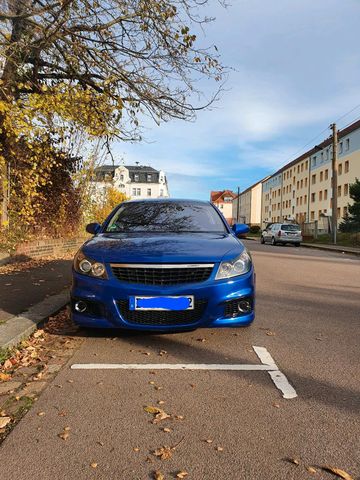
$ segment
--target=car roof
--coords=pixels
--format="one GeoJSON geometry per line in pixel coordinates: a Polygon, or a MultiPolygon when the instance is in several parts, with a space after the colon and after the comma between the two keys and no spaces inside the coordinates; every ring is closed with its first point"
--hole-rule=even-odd
{"type": "Polygon", "coordinates": [[[161,198],[139,199],[133,199],[122,202],[123,203],[177,203],[191,203],[193,204],[208,205],[212,203],[209,201],[194,199],[188,199],[170,198],[166,197],[168,198],[161,198]]]}

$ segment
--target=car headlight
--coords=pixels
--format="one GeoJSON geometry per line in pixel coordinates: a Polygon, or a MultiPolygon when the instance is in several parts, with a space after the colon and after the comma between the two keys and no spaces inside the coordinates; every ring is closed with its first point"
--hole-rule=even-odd
{"type": "Polygon", "coordinates": [[[98,278],[108,279],[105,266],[103,263],[91,259],[86,257],[80,249],[79,252],[75,255],[74,262],[74,270],[78,273],[98,278]]]}
{"type": "Polygon", "coordinates": [[[250,254],[245,250],[239,256],[234,259],[230,261],[223,261],[220,265],[217,273],[215,279],[222,279],[229,278],[242,275],[246,273],[251,269],[252,261],[250,254]]]}

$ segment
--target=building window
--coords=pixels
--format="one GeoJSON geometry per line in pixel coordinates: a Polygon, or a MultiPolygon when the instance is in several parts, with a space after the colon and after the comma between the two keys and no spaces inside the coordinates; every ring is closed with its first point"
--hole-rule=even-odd
{"type": "Polygon", "coordinates": [[[325,180],[328,180],[328,169],[326,169],[325,172],[325,180]]]}
{"type": "Polygon", "coordinates": [[[164,195],[164,190],[162,189],[160,189],[160,197],[163,197],[164,195]]]}
{"type": "Polygon", "coordinates": [[[340,142],[339,145],[339,154],[342,154],[343,152],[343,142],[340,142]]]}
{"type": "Polygon", "coordinates": [[[311,211],[311,220],[314,221],[315,217],[315,212],[313,211],[311,211]]]}
{"type": "Polygon", "coordinates": [[[328,192],[325,188],[324,193],[324,200],[327,200],[328,194],[328,192]]]}
{"type": "Polygon", "coordinates": [[[297,173],[300,173],[300,165],[298,165],[297,168],[297,173]]]}
{"type": "Polygon", "coordinates": [[[295,198],[295,190],[293,190],[293,194],[292,197],[295,198]]]}
{"type": "Polygon", "coordinates": [[[132,191],[132,195],[135,196],[136,196],[136,188],[133,188],[132,191]]]}
{"type": "Polygon", "coordinates": [[[308,168],[308,160],[306,160],[305,165],[306,171],[308,168]]]}
{"type": "Polygon", "coordinates": [[[302,178],[300,184],[301,188],[303,188],[303,180],[302,178]]]}
{"type": "Polygon", "coordinates": [[[147,196],[151,197],[151,188],[148,188],[147,191],[147,196]]]}
{"type": "Polygon", "coordinates": [[[296,181],[295,176],[293,178],[293,185],[295,185],[296,181]]]}
{"type": "Polygon", "coordinates": [[[346,139],[345,144],[345,149],[347,152],[350,148],[350,139],[346,139]]]}
{"type": "Polygon", "coordinates": [[[303,198],[301,195],[300,200],[300,205],[302,205],[302,202],[303,198]]]}
{"type": "Polygon", "coordinates": [[[322,213],[322,210],[320,209],[318,212],[318,217],[319,219],[322,213]]]}
{"type": "Polygon", "coordinates": [[[348,211],[348,209],[346,205],[344,208],[343,206],[343,216],[345,217],[347,215],[348,211]]]}
{"type": "Polygon", "coordinates": [[[341,189],[342,191],[341,186],[338,186],[337,191],[337,196],[340,197],[341,195],[341,189]]]}
{"type": "Polygon", "coordinates": [[[141,188],[137,188],[137,196],[141,196],[141,188]]]}
{"type": "Polygon", "coordinates": [[[322,191],[319,191],[319,201],[322,201],[323,193],[322,191]]]}
{"type": "Polygon", "coordinates": [[[304,195],[304,204],[308,203],[307,202],[307,195],[304,195]]]}
{"type": "Polygon", "coordinates": [[[301,164],[301,171],[302,173],[304,169],[304,165],[302,162],[301,164]]]}
{"type": "Polygon", "coordinates": [[[321,171],[320,174],[320,182],[324,181],[323,180],[323,171],[321,171]]]}
{"type": "Polygon", "coordinates": [[[348,184],[344,184],[344,196],[347,196],[348,194],[348,184]]]}
{"type": "Polygon", "coordinates": [[[312,193],[311,196],[311,202],[314,203],[316,198],[316,194],[314,193],[312,193]]]}
{"type": "Polygon", "coordinates": [[[307,176],[305,179],[305,187],[307,187],[308,181],[307,176]]]}
{"type": "Polygon", "coordinates": [[[316,165],[317,161],[317,157],[315,155],[312,160],[312,167],[314,168],[316,165]]]}
{"type": "Polygon", "coordinates": [[[342,165],[341,162],[338,166],[338,175],[342,175],[342,165]]]}
{"type": "Polygon", "coordinates": [[[147,174],[147,181],[150,182],[152,181],[152,175],[151,174],[147,174]]]}
{"type": "Polygon", "coordinates": [[[312,177],[312,184],[314,185],[316,182],[316,174],[313,174],[312,177]]]}
{"type": "Polygon", "coordinates": [[[134,176],[134,181],[137,182],[139,181],[139,176],[140,175],[136,174],[134,176]]]}
{"type": "Polygon", "coordinates": [[[122,173],[120,176],[120,181],[124,181],[124,176],[122,173]]]}
{"type": "Polygon", "coordinates": [[[300,183],[301,182],[297,181],[297,189],[299,189],[300,183]]]}
{"type": "Polygon", "coordinates": [[[337,209],[337,217],[340,218],[341,214],[341,210],[339,206],[337,209]]]}
{"type": "Polygon", "coordinates": [[[344,170],[345,173],[348,173],[349,171],[349,161],[345,161],[344,170]]]}

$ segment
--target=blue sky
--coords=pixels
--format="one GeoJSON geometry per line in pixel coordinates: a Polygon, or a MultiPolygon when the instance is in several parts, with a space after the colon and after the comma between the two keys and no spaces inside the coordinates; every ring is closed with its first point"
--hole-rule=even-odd
{"type": "MultiPolygon", "coordinates": [[[[232,67],[224,94],[211,110],[200,111],[194,123],[174,121],[158,126],[148,124],[145,134],[147,142],[139,144],[115,144],[114,155],[118,164],[121,158],[130,165],[136,161],[163,170],[167,173],[171,196],[208,199],[211,190],[246,188],[329,136],[330,131],[326,131],[306,147],[305,145],[340,117],[360,103],[360,0],[277,0],[270,2],[263,0],[232,0],[232,5],[225,9],[212,0],[206,14],[216,17],[216,21],[208,26],[200,42],[204,45],[216,44],[224,64],[232,67]]],[[[337,122],[340,128],[360,117],[360,107],[337,122]]],[[[204,81],[200,86],[208,93],[212,87],[211,83],[204,81]]]]}

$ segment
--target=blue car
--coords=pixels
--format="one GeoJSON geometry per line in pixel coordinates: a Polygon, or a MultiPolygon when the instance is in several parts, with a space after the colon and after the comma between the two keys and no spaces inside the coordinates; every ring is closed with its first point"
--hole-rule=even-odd
{"type": "Polygon", "coordinates": [[[103,224],[92,223],[87,226],[87,231],[95,235],[83,245],[75,256],[73,267],[73,281],[71,293],[72,317],[76,324],[86,327],[113,328],[159,331],[191,330],[200,327],[247,327],[254,319],[255,274],[251,256],[236,235],[248,232],[248,226],[236,223],[231,230],[221,213],[209,202],[188,200],[158,199],[123,202],[112,212],[103,224]]]}

